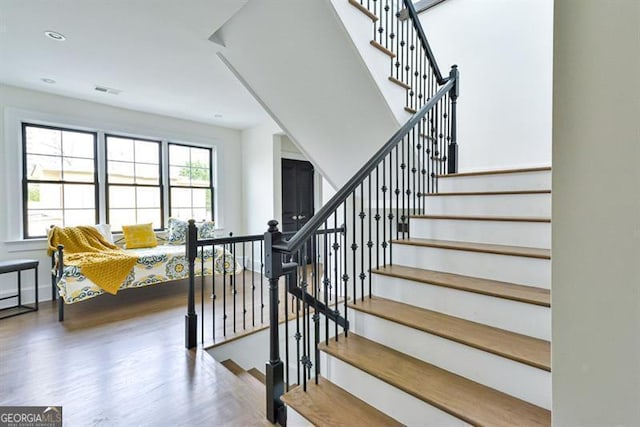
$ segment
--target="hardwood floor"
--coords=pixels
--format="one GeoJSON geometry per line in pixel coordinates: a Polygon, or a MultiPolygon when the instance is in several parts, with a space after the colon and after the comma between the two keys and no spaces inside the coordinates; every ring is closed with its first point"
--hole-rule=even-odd
{"type": "Polygon", "coordinates": [[[186,282],[174,282],[140,289],[122,291],[116,296],[104,295],[92,300],[66,307],[67,319],[62,323],[57,322],[55,306],[50,302],[42,303],[38,312],[0,320],[0,405],[62,405],[64,422],[67,426],[227,425],[232,426],[267,425],[262,407],[257,407],[251,400],[248,386],[202,350],[189,351],[184,348],[184,317],[186,310],[186,282]]]}

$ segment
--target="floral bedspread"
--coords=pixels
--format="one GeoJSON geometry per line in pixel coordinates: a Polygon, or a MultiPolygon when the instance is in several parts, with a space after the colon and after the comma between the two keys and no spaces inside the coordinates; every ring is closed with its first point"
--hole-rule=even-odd
{"type": "MultiPolygon", "coordinates": [[[[139,256],[138,261],[118,290],[136,288],[174,280],[184,279],[188,277],[188,265],[185,254],[185,247],[181,245],[163,245],[152,248],[126,250],[139,256]]],[[[75,266],[65,266],[62,279],[57,284],[61,298],[68,304],[74,303],[95,297],[104,293],[102,289],[83,275],[81,269],[75,266]]],[[[211,275],[214,268],[216,274],[236,274],[242,271],[242,266],[235,261],[231,253],[217,246],[214,248],[210,247],[204,248],[204,276],[211,275]]],[[[202,274],[202,250],[201,248],[195,263],[195,271],[198,276],[202,274]]]]}

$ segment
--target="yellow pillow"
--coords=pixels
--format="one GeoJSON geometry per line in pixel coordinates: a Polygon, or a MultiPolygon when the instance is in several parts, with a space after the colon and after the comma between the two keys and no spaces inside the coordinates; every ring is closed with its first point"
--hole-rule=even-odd
{"type": "Polygon", "coordinates": [[[143,248],[148,248],[157,246],[157,239],[151,223],[146,224],[126,225],[122,227],[124,235],[126,248],[128,249],[143,248]]]}

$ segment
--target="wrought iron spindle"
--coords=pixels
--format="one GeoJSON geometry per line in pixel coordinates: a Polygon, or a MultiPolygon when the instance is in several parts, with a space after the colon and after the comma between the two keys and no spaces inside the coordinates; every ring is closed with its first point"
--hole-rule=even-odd
{"type": "MultiPolygon", "coordinates": [[[[222,286],[223,304],[223,337],[226,337],[226,326],[227,316],[226,293],[227,295],[226,279],[227,275],[226,274],[222,274],[223,282],[222,286]]],[[[223,256],[224,256],[226,245],[222,245],[223,252],[223,256]]]]}
{"type": "MultiPolygon", "coordinates": [[[[329,267],[328,256],[329,252],[328,237],[328,223],[325,219],[324,225],[323,244],[323,252],[324,260],[323,271],[324,299],[325,307],[329,307],[329,267]]],[[[325,316],[325,343],[328,344],[329,340],[329,320],[327,316],[325,316]]]]}
{"type": "Polygon", "coordinates": [[[376,269],[380,268],[380,233],[379,235],[380,229],[379,225],[381,216],[379,210],[380,206],[380,188],[379,169],[379,165],[375,168],[376,176],[376,186],[375,184],[376,192],[376,213],[375,217],[376,225],[376,241],[375,245],[376,251],[376,269]]]}
{"type": "MultiPolygon", "coordinates": [[[[236,283],[236,276],[235,274],[230,277],[231,281],[231,285],[233,298],[233,331],[235,335],[236,331],[236,322],[237,324],[236,315],[236,298],[237,294],[236,283]]],[[[236,258],[235,255],[235,242],[230,244],[233,261],[234,263],[236,258]]],[[[223,272],[225,269],[225,263],[223,260],[223,272]]],[[[226,271],[224,274],[226,277],[226,271]]]]}
{"type": "Polygon", "coordinates": [[[358,246],[356,242],[356,201],[355,190],[351,194],[352,200],[352,205],[351,212],[352,216],[351,220],[352,236],[351,242],[352,256],[352,277],[353,293],[352,295],[354,304],[357,304],[356,289],[356,262],[357,252],[358,246]]]}
{"type": "MultiPolygon", "coordinates": [[[[364,208],[364,186],[362,183],[360,186],[360,211],[359,215],[360,221],[360,274],[359,276],[361,288],[361,300],[364,301],[364,285],[366,276],[364,272],[364,256],[365,252],[364,249],[364,222],[366,215],[364,208]]],[[[356,299],[354,294],[354,303],[356,299]]],[[[355,229],[355,223],[354,226],[355,229]]]]}
{"type": "MultiPolygon", "coordinates": [[[[204,301],[205,295],[205,286],[204,282],[205,272],[204,258],[205,260],[204,251],[204,246],[200,256],[201,264],[200,285],[201,299],[201,344],[203,344],[205,339],[205,305],[204,301]]],[[[211,329],[214,331],[214,341],[215,339],[215,329],[211,329]]],[[[215,280],[212,281],[215,282],[215,280]]],[[[214,317],[214,315],[211,316],[214,317]]]]}
{"type": "Polygon", "coordinates": [[[264,268],[264,258],[263,254],[264,250],[263,241],[260,241],[260,263],[261,267],[260,282],[260,290],[261,312],[261,323],[264,323],[264,288],[263,290],[265,273],[264,268]]]}
{"type": "Polygon", "coordinates": [[[373,245],[372,222],[371,218],[373,213],[372,202],[372,174],[369,174],[368,179],[368,210],[369,214],[368,227],[368,240],[367,244],[368,250],[368,280],[369,292],[368,294],[370,298],[372,294],[371,290],[372,288],[372,253],[373,245]]]}

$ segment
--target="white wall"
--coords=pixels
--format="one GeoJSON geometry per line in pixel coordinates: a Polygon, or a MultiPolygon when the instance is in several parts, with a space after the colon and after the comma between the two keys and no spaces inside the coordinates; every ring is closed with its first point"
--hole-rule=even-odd
{"type": "MultiPolygon", "coordinates": [[[[41,299],[50,298],[48,269],[49,261],[45,253],[46,245],[44,239],[21,241],[20,221],[21,209],[21,164],[20,150],[21,142],[20,119],[27,119],[41,123],[102,130],[125,134],[215,146],[218,162],[216,185],[218,204],[218,224],[226,231],[243,231],[242,178],[240,156],[240,131],[113,107],[95,103],[3,85],[0,86],[0,167],[2,167],[0,189],[0,202],[3,207],[0,211],[0,259],[32,258],[40,260],[41,299]]],[[[11,289],[14,279],[4,275],[0,280],[0,296],[11,289]]]]}
{"type": "Polygon", "coordinates": [[[265,108],[287,135],[293,139],[304,154],[329,181],[338,185],[343,185],[398,128],[398,123],[336,13],[329,0],[310,1],[282,0],[273,2],[255,1],[247,3],[220,31],[226,47],[218,53],[236,75],[265,108]],[[347,158],[348,162],[335,160],[347,158]]]}
{"type": "Polygon", "coordinates": [[[638,426],[640,421],[640,85],[640,3],[636,0],[555,0],[554,46],[553,187],[552,331],[553,425],[565,427],[638,426]]]}
{"type": "Polygon", "coordinates": [[[553,0],[449,0],[419,15],[425,32],[443,74],[448,75],[451,65],[458,64],[461,78],[460,97],[458,103],[458,122],[459,166],[461,171],[508,168],[523,166],[551,165],[553,0]]]}
{"type": "Polygon", "coordinates": [[[280,128],[271,121],[265,124],[241,131],[243,190],[243,200],[246,213],[245,217],[244,230],[247,234],[261,234],[267,231],[267,221],[276,218],[276,202],[275,195],[277,162],[279,162],[280,144],[280,128]]]}

